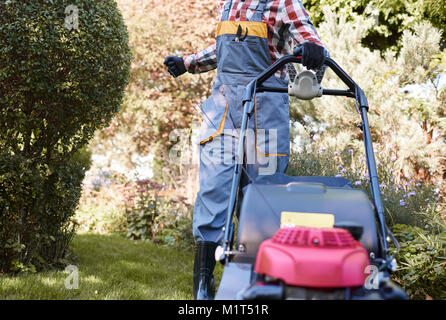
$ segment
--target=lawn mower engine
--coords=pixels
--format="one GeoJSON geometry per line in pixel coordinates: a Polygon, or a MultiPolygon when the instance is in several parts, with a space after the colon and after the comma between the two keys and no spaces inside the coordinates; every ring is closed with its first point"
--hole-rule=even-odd
{"type": "Polygon", "coordinates": [[[259,248],[254,270],[257,274],[257,280],[254,285],[243,292],[244,299],[248,299],[260,295],[264,298],[273,291],[272,288],[276,287],[276,292],[288,299],[342,299],[349,298],[351,294],[351,289],[357,289],[363,286],[367,275],[364,271],[370,263],[367,251],[362,246],[347,230],[338,228],[316,228],[293,227],[279,229],[272,238],[263,242],[259,248]]]}

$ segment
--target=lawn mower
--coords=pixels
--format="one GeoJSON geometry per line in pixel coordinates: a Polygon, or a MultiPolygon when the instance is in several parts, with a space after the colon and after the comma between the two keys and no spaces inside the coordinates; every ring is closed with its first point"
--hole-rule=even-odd
{"type": "Polygon", "coordinates": [[[234,171],[222,245],[218,247],[215,253],[216,260],[224,264],[224,270],[215,299],[220,300],[294,299],[318,300],[323,299],[372,300],[407,299],[406,293],[390,279],[390,273],[396,270],[395,256],[388,246],[392,241],[397,253],[399,246],[385,222],[383,206],[367,114],[369,107],[367,99],[363,91],[335,61],[327,56],[325,63],[348,88],[344,90],[324,89],[310,70],[301,71],[287,87],[278,88],[265,86],[266,80],[290,63],[301,63],[301,47],[296,47],[293,53],[279,59],[256,77],[247,85],[243,101],[243,116],[236,159],[245,159],[245,136],[250,116],[254,107],[256,92],[285,92],[300,99],[309,100],[324,95],[348,97],[356,100],[356,108],[361,118],[360,130],[362,130],[369,176],[372,202],[364,191],[354,188],[349,180],[341,177],[289,176],[279,173],[259,177],[242,188],[241,179],[244,169],[244,161],[237,161],[234,171]],[[237,225],[234,216],[238,217],[237,225]]]}

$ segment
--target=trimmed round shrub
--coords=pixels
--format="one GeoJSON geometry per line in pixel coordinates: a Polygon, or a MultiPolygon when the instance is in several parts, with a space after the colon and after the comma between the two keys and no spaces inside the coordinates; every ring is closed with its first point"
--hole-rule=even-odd
{"type": "Polygon", "coordinates": [[[40,1],[24,0],[0,0],[0,227],[0,273],[57,265],[66,255],[68,244],[74,233],[74,224],[72,220],[81,192],[81,184],[89,163],[89,155],[85,147],[96,131],[107,126],[112,118],[119,110],[128,80],[131,57],[126,26],[114,0],[44,0],[40,1]]]}

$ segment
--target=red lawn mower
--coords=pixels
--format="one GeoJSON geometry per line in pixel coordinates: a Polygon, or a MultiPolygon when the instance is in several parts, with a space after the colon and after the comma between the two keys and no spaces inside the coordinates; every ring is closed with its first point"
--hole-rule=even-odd
{"type": "Polygon", "coordinates": [[[224,271],[215,299],[244,300],[267,299],[339,299],[368,300],[407,299],[406,295],[390,278],[390,273],[396,269],[395,255],[390,254],[389,243],[393,242],[397,252],[399,245],[385,224],[383,206],[367,114],[369,107],[365,93],[336,62],[327,57],[325,63],[349,89],[343,90],[323,89],[312,72],[303,70],[287,88],[278,88],[263,86],[265,81],[289,63],[301,63],[301,54],[299,46],[293,54],[282,57],[251,81],[247,87],[243,103],[244,109],[237,158],[244,159],[245,134],[250,116],[254,107],[255,95],[259,92],[286,92],[301,99],[307,100],[324,95],[348,97],[356,100],[356,107],[362,121],[360,127],[362,131],[370,180],[371,201],[365,192],[354,188],[348,179],[333,177],[293,177],[278,173],[260,177],[243,188],[243,197],[237,197],[241,190],[241,178],[244,168],[244,163],[237,164],[233,175],[231,195],[225,224],[223,245],[217,248],[215,258],[224,264],[224,271]],[[237,231],[234,215],[238,217],[237,231]]]}

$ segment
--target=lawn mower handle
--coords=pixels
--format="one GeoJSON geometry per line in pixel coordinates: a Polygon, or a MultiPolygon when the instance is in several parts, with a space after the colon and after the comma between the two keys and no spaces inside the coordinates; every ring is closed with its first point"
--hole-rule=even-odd
{"type": "MultiPolygon", "coordinates": [[[[323,95],[342,96],[356,99],[356,108],[361,117],[362,121],[359,127],[362,131],[370,180],[370,188],[379,224],[380,242],[382,252],[380,256],[384,258],[383,268],[390,265],[394,256],[389,257],[389,251],[387,243],[387,239],[390,232],[386,225],[384,217],[384,210],[377,171],[367,113],[369,109],[368,101],[363,91],[353,80],[335,61],[328,57],[326,57],[324,64],[334,71],[334,72],[349,89],[345,90],[323,89],[323,95]]],[[[244,132],[246,132],[248,120],[254,109],[254,101],[256,93],[261,92],[277,92],[288,93],[288,88],[279,88],[262,86],[264,82],[289,63],[301,63],[301,50],[296,49],[292,55],[285,55],[270,66],[253,79],[247,86],[243,100],[244,109],[241,130],[241,137],[238,148],[236,158],[237,163],[234,170],[234,177],[232,184],[231,193],[224,230],[223,253],[222,257],[226,262],[231,251],[233,230],[232,220],[242,169],[242,163],[239,159],[243,159],[244,151],[244,132]]],[[[399,247],[394,237],[391,237],[397,248],[399,247]]]]}
{"type": "MultiPolygon", "coordinates": [[[[252,100],[255,92],[277,92],[288,93],[288,88],[280,88],[261,86],[264,82],[287,64],[290,63],[301,63],[302,57],[294,54],[292,55],[286,55],[267,68],[248,84],[243,102],[252,100]]],[[[357,98],[359,104],[357,107],[358,113],[360,113],[359,108],[369,108],[368,101],[363,91],[353,80],[335,61],[328,57],[326,57],[324,64],[335,72],[336,75],[346,84],[349,89],[347,90],[325,89],[323,91],[323,95],[343,96],[353,98],[357,98]]]]}

